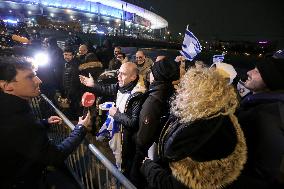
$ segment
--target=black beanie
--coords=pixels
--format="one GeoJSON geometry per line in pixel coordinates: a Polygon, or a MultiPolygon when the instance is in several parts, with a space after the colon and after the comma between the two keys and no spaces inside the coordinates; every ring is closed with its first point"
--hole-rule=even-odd
{"type": "Polygon", "coordinates": [[[177,62],[171,61],[166,60],[168,59],[164,59],[154,63],[151,69],[153,76],[156,82],[157,81],[174,81],[179,79],[180,78],[180,74],[179,65],[177,62]]]}
{"type": "Polygon", "coordinates": [[[269,89],[273,91],[278,90],[284,90],[284,59],[267,58],[256,63],[256,66],[264,82],[269,89]]]}

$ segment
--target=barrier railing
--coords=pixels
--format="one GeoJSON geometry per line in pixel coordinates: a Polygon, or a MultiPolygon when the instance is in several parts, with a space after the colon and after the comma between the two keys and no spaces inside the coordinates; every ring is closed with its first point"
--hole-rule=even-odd
{"type": "MultiPolygon", "coordinates": [[[[98,149],[98,143],[93,136],[87,135],[85,140],[82,143],[66,160],[66,165],[82,189],[107,189],[111,188],[116,189],[120,188],[133,189],[137,188],[127,179],[101,151],[105,148],[100,146],[101,150],[98,149]]],[[[38,118],[42,118],[43,114],[40,107],[42,106],[45,108],[52,107],[53,111],[59,116],[60,116],[65,124],[64,126],[60,125],[55,125],[51,127],[50,137],[55,143],[59,143],[65,138],[69,135],[70,131],[75,127],[73,123],[54,105],[52,101],[47,98],[43,93],[41,99],[37,98],[32,100],[31,103],[33,109],[38,118]],[[42,99],[46,102],[48,106],[45,106],[42,99]]],[[[51,116],[52,112],[44,110],[51,116]]]]}

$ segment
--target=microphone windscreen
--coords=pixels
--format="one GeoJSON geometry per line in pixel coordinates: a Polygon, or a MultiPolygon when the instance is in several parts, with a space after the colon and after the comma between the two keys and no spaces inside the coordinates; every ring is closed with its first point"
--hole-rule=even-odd
{"type": "Polygon", "coordinates": [[[94,94],[89,92],[85,92],[82,97],[82,102],[81,100],[83,107],[89,107],[93,105],[95,101],[95,97],[96,98],[94,94]]]}

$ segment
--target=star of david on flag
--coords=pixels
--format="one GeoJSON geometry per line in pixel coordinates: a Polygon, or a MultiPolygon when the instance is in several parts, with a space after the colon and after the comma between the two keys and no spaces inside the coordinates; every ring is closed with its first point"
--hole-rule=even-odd
{"type": "Polygon", "coordinates": [[[182,55],[188,60],[192,61],[195,56],[199,53],[201,52],[202,48],[198,40],[195,36],[191,31],[190,32],[187,25],[187,28],[185,32],[184,40],[182,46],[182,50],[180,52],[181,56],[182,55]]]}

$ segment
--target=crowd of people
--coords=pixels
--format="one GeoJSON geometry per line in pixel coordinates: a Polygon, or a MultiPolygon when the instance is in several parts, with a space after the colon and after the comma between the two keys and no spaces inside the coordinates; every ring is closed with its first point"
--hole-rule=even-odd
{"type": "Polygon", "coordinates": [[[38,76],[26,58],[6,58],[0,60],[0,118],[1,148],[2,152],[1,161],[0,188],[43,188],[44,168],[48,165],[57,163],[65,159],[81,142],[92,123],[92,115],[98,116],[96,107],[84,118],[80,118],[78,124],[67,139],[58,145],[52,145],[47,136],[49,124],[62,122],[59,117],[53,116],[46,120],[38,121],[32,114],[28,103],[30,99],[39,95],[41,91],[57,103],[70,120],[76,120],[82,113],[81,97],[84,92],[91,92],[100,97],[100,103],[106,98],[115,104],[106,112],[111,118],[112,129],[106,131],[111,132],[111,137],[106,137],[115,160],[114,165],[138,188],[192,188],[196,189],[209,188],[284,188],[284,59],[279,55],[255,59],[255,68],[247,72],[247,80],[238,82],[239,77],[230,62],[219,62],[212,64],[199,57],[190,62],[180,55],[174,60],[165,55],[157,57],[155,61],[145,55],[144,51],[138,50],[135,55],[135,60],[131,60],[118,45],[112,49],[108,43],[99,51],[93,51],[88,44],[81,44],[78,49],[68,46],[63,50],[57,48],[54,39],[48,39],[46,47],[51,56],[49,67],[38,68],[38,76]],[[116,82],[106,84],[98,80],[107,74],[106,70],[116,70],[113,76],[116,82]],[[237,89],[240,84],[250,92],[242,96],[237,89]],[[16,136],[13,141],[7,138],[12,135],[16,136]]]}

